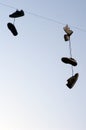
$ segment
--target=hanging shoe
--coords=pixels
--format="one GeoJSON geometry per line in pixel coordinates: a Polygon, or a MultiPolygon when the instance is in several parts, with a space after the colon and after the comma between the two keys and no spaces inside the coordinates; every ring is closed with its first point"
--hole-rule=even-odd
{"type": "Polygon", "coordinates": [[[75,75],[71,77],[67,80],[67,84],[66,84],[68,88],[70,88],[71,89],[75,84],[78,79],[79,75],[77,72],[75,75]]]}
{"type": "Polygon", "coordinates": [[[70,40],[70,36],[66,34],[64,36],[64,40],[67,41],[69,41],[70,40]]]}
{"type": "Polygon", "coordinates": [[[16,10],[15,12],[9,15],[9,17],[14,18],[16,18],[24,16],[24,11],[22,10],[18,11],[20,10],[16,10]]]}
{"type": "Polygon", "coordinates": [[[63,57],[61,60],[63,60],[61,61],[67,64],[70,64],[74,66],[78,65],[77,64],[76,60],[72,58],[63,57]]]}
{"type": "Polygon", "coordinates": [[[68,36],[71,36],[73,32],[74,31],[70,30],[70,29],[67,24],[63,29],[64,29],[65,33],[66,32],[68,36]]]}
{"type": "Polygon", "coordinates": [[[12,23],[8,23],[7,26],[10,31],[11,31],[14,36],[18,35],[18,33],[15,27],[12,23]]]}

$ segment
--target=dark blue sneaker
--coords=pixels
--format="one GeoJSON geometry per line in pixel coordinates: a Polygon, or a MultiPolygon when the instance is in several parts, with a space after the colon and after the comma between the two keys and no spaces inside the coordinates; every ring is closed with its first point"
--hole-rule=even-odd
{"type": "Polygon", "coordinates": [[[70,64],[74,66],[78,65],[77,64],[76,60],[72,58],[63,57],[61,60],[63,60],[61,61],[67,64],[70,64]]]}
{"type": "Polygon", "coordinates": [[[9,15],[9,17],[14,18],[16,18],[24,16],[24,11],[22,10],[18,11],[20,10],[16,10],[15,12],[9,15]]]}
{"type": "Polygon", "coordinates": [[[67,80],[67,84],[66,84],[68,88],[70,88],[71,89],[75,84],[78,79],[79,75],[77,72],[75,75],[71,77],[67,80]]]}
{"type": "Polygon", "coordinates": [[[11,31],[14,36],[17,36],[18,34],[18,33],[15,27],[12,23],[8,23],[7,26],[10,31],[11,31]]]}

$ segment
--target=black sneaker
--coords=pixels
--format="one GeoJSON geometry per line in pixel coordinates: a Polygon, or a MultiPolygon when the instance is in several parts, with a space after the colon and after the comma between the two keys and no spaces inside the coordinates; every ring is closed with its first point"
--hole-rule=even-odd
{"type": "Polygon", "coordinates": [[[70,64],[74,66],[78,65],[77,64],[76,60],[72,58],[63,57],[61,60],[63,60],[61,61],[67,64],[70,64]]]}
{"type": "Polygon", "coordinates": [[[70,40],[70,36],[66,34],[64,36],[64,40],[67,41],[69,41],[70,40]]]}
{"type": "Polygon", "coordinates": [[[9,15],[9,17],[14,18],[16,18],[24,16],[24,11],[22,10],[18,11],[20,10],[15,10],[17,11],[9,15]]]}
{"type": "Polygon", "coordinates": [[[14,36],[18,35],[18,33],[15,27],[12,23],[8,23],[7,26],[10,31],[11,31],[14,36]]]}
{"type": "Polygon", "coordinates": [[[71,89],[75,84],[79,76],[79,74],[77,72],[74,76],[70,77],[67,81],[69,83],[66,84],[68,88],[70,88],[71,89]]]}

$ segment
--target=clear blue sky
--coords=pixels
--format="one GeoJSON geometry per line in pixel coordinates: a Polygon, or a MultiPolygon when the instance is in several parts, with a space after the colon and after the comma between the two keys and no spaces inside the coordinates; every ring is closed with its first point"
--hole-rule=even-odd
{"type": "Polygon", "coordinates": [[[4,6],[0,4],[0,66],[0,130],[86,130],[86,81],[85,83],[86,75],[85,69],[86,65],[85,57],[86,53],[86,31],[82,31],[74,27],[77,27],[86,30],[86,20],[85,16],[86,8],[86,0],[71,0],[73,1],[65,0],[13,0],[15,1],[9,0],[2,0],[1,3],[12,6],[13,8],[4,6]],[[74,73],[79,73],[79,78],[75,86],[71,90],[66,87],[66,81],[71,75],[71,67],[62,63],[60,59],[64,56],[69,57],[69,53],[68,42],[65,42],[63,38],[64,33],[63,28],[67,23],[74,32],[71,37],[72,49],[73,57],[78,61],[78,66],[74,68],[74,73]],[[25,12],[25,16],[15,20],[15,25],[18,31],[18,36],[14,37],[8,29],[6,24],[9,22],[13,22],[13,19],[9,18],[9,14],[13,13],[17,9],[23,9],[25,12]],[[63,24],[56,23],[49,20],[46,20],[36,16],[29,14],[29,12],[57,20],[63,24]]]}

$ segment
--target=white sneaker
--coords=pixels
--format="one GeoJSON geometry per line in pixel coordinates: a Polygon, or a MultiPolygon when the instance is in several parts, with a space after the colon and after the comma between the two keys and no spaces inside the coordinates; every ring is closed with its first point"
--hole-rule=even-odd
{"type": "Polygon", "coordinates": [[[67,24],[64,28],[63,26],[64,31],[68,34],[66,35],[70,35],[68,36],[72,35],[73,31],[71,30],[70,29],[67,24]]]}

